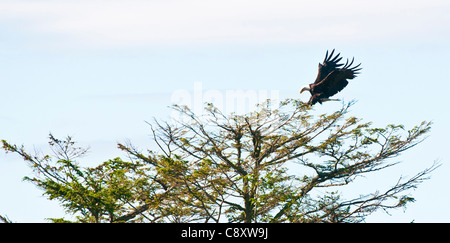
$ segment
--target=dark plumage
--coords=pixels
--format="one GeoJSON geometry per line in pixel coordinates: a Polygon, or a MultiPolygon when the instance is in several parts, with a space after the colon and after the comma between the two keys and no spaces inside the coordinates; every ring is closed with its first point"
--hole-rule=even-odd
{"type": "Polygon", "coordinates": [[[318,101],[321,105],[323,101],[333,100],[329,98],[337,93],[347,86],[348,82],[347,79],[352,79],[356,77],[357,72],[363,68],[358,68],[361,64],[351,67],[352,63],[353,65],[354,58],[352,58],[351,62],[346,61],[345,65],[339,62],[342,58],[339,53],[333,57],[334,49],[333,49],[329,56],[328,51],[322,64],[319,63],[318,74],[315,82],[306,86],[301,89],[300,93],[307,90],[311,93],[311,97],[308,103],[310,105],[315,105],[318,101]],[[341,68],[339,67],[344,66],[341,68]]]}

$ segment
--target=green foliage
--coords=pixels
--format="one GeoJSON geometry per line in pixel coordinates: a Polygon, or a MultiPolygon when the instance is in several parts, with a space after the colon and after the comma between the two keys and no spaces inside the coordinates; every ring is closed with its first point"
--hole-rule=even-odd
{"type": "MultiPolygon", "coordinates": [[[[173,106],[184,117],[172,124],[157,122],[150,125],[159,152],[148,150],[144,152],[130,144],[118,144],[118,148],[128,154],[129,162],[117,157],[92,168],[84,168],[76,161],[86,153],[87,149],[78,147],[71,137],[61,140],[54,138],[51,134],[49,144],[53,154],[41,156],[27,154],[23,146],[12,145],[2,139],[3,150],[19,154],[35,172],[35,177],[25,177],[26,181],[34,183],[51,200],[58,200],[68,213],[75,216],[74,222],[222,222],[227,220],[231,222],[360,222],[368,215],[379,209],[387,210],[404,207],[415,200],[407,192],[427,178],[429,173],[437,168],[436,164],[407,180],[401,179],[387,191],[362,194],[359,198],[347,199],[335,189],[352,183],[359,176],[395,165],[390,159],[421,142],[424,135],[430,131],[431,123],[425,122],[407,131],[402,125],[389,125],[384,128],[373,128],[370,123],[363,123],[361,119],[346,116],[351,103],[330,114],[314,115],[312,108],[297,100],[289,99],[284,101],[275,109],[269,101],[258,106],[257,110],[245,115],[224,115],[210,103],[206,107],[207,115],[199,117],[186,107],[173,106]]],[[[50,219],[54,222],[69,222],[68,219],[50,219]]]]}
{"type": "MultiPolygon", "coordinates": [[[[20,154],[30,163],[31,167],[37,170],[36,177],[24,177],[24,180],[34,183],[38,187],[43,190],[45,195],[51,200],[58,200],[68,213],[73,214],[81,214],[81,216],[77,216],[77,222],[113,222],[117,221],[118,216],[128,211],[127,205],[138,201],[138,196],[149,185],[146,176],[147,170],[143,164],[126,162],[119,158],[116,158],[105,162],[94,168],[81,168],[74,159],[83,155],[88,150],[73,147],[75,144],[69,136],[66,140],[59,140],[50,135],[50,140],[49,144],[54,152],[54,156],[46,155],[42,157],[32,156],[26,153],[23,147],[18,147],[3,141],[3,148],[11,152],[16,152],[20,154]]],[[[71,222],[64,219],[49,219],[54,222],[71,222]]]]}

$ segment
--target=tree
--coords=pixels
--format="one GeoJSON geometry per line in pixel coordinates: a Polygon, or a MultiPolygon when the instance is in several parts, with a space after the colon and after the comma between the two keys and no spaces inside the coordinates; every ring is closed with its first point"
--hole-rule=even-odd
{"type": "MultiPolygon", "coordinates": [[[[346,199],[337,189],[356,181],[358,177],[368,173],[381,170],[397,164],[391,159],[421,142],[430,130],[431,122],[424,122],[407,131],[402,125],[389,125],[384,128],[372,128],[370,123],[364,123],[356,117],[347,116],[351,102],[332,114],[314,115],[312,108],[297,100],[287,99],[274,109],[269,101],[258,106],[255,112],[244,115],[225,115],[211,104],[206,104],[206,115],[198,116],[187,107],[176,106],[172,107],[182,116],[171,123],[156,121],[149,123],[158,152],[148,150],[144,152],[130,143],[118,144],[118,148],[126,152],[129,158],[127,162],[119,158],[107,161],[94,168],[82,168],[76,162],[87,150],[76,146],[70,137],[60,141],[50,134],[50,145],[54,155],[37,156],[26,153],[23,146],[12,145],[2,139],[4,150],[20,154],[36,172],[36,178],[24,178],[36,184],[49,199],[59,200],[68,213],[74,214],[78,222],[292,222],[361,222],[369,215],[379,209],[387,211],[405,206],[415,200],[408,192],[430,176],[428,175],[440,165],[435,163],[409,179],[400,179],[386,191],[367,193],[356,198],[346,199]]],[[[55,222],[66,222],[66,219],[51,219],[55,222]]]]}

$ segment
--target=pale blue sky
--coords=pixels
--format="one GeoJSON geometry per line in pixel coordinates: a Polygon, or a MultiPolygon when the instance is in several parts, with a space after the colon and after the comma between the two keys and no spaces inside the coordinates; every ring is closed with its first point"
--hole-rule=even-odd
{"type": "MultiPolygon", "coordinates": [[[[339,1],[249,0],[245,1],[167,0],[140,1],[72,0],[63,1],[41,0],[1,0],[0,5],[0,138],[45,152],[48,132],[60,137],[72,134],[81,145],[91,146],[91,153],[81,161],[81,165],[93,165],[116,156],[125,156],[116,149],[116,143],[128,139],[141,147],[150,146],[149,130],[144,121],[151,121],[153,117],[164,119],[170,114],[171,95],[178,89],[192,91],[196,82],[201,82],[204,90],[279,90],[282,98],[299,98],[298,90],[315,79],[318,63],[322,61],[326,50],[335,48],[345,57],[353,57],[364,66],[361,75],[336,97],[348,101],[359,100],[350,113],[380,126],[392,123],[401,123],[410,128],[424,120],[432,120],[434,124],[429,138],[397,159],[405,162],[378,177],[363,179],[370,187],[382,190],[384,183],[394,184],[400,175],[411,176],[433,163],[437,158],[443,164],[433,175],[432,179],[424,183],[414,192],[417,202],[409,206],[407,211],[397,210],[390,216],[380,212],[368,218],[368,222],[421,222],[450,221],[448,186],[450,169],[446,143],[450,135],[450,113],[447,108],[450,103],[447,93],[450,88],[450,81],[447,76],[450,52],[450,2],[446,0],[386,1],[367,1],[345,0],[339,1]]],[[[43,222],[45,217],[62,217],[63,213],[56,203],[46,200],[34,186],[20,180],[31,171],[16,155],[0,153],[0,212],[19,222],[43,222]]],[[[338,108],[341,103],[328,103],[315,109],[324,112],[338,108]]],[[[302,100],[310,99],[307,95],[301,95],[302,100]]]]}

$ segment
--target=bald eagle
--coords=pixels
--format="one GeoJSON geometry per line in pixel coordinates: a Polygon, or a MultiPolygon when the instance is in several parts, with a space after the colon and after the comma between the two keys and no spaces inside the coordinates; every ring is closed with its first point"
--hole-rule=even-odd
{"type": "Polygon", "coordinates": [[[300,90],[300,94],[305,91],[309,91],[311,93],[311,97],[308,103],[310,105],[315,105],[318,101],[321,105],[325,101],[338,100],[329,98],[334,95],[346,87],[348,83],[347,79],[352,79],[356,77],[357,72],[363,68],[358,68],[361,64],[356,65],[358,66],[351,67],[352,63],[353,65],[354,58],[352,58],[351,62],[346,61],[345,65],[341,63],[342,64],[337,63],[342,59],[339,52],[334,58],[333,55],[335,50],[333,49],[329,56],[327,50],[323,64],[319,64],[317,77],[314,83],[307,85],[300,90]],[[344,66],[341,68],[339,67],[344,66]]]}

